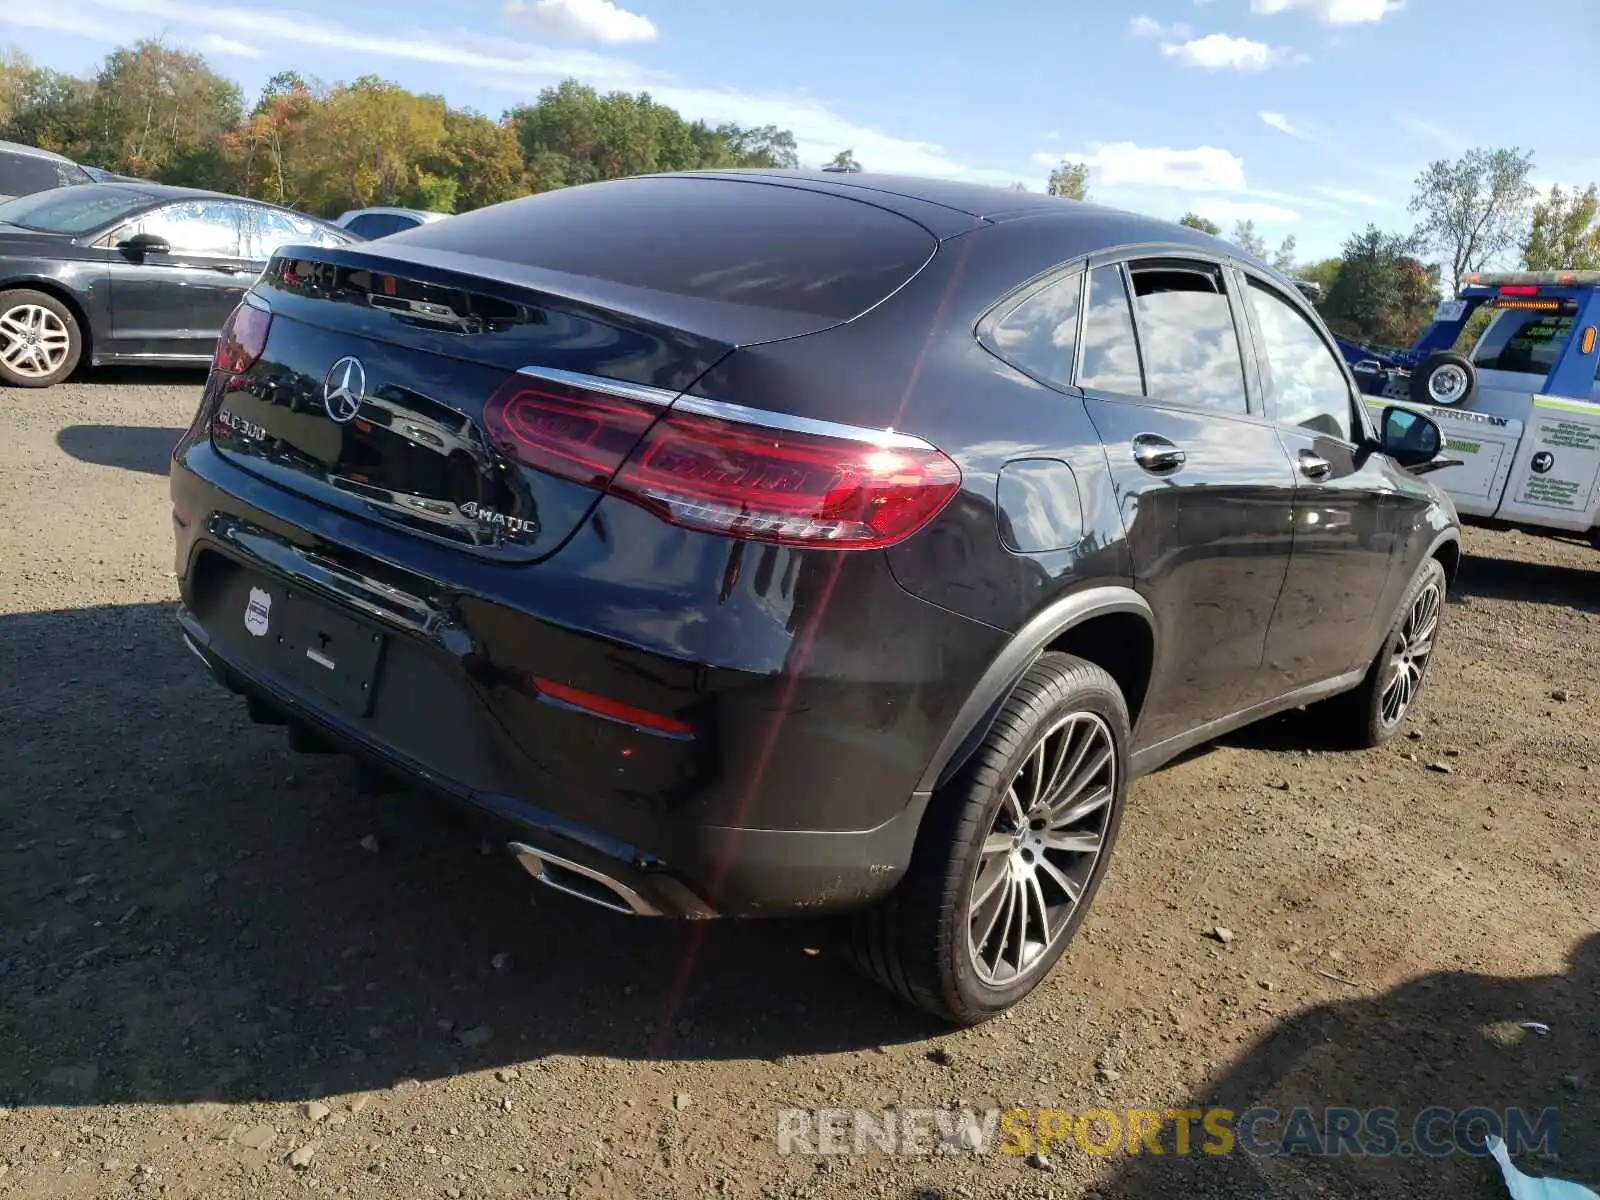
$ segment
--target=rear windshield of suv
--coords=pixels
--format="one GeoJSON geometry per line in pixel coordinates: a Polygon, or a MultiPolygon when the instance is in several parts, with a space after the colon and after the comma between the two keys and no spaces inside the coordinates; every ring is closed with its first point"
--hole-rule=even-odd
{"type": "Polygon", "coordinates": [[[19,197],[51,189],[92,182],[87,173],[73,163],[43,156],[0,150],[0,197],[19,197]]]}
{"type": "Polygon", "coordinates": [[[1522,373],[1546,376],[1552,369],[1573,327],[1574,317],[1519,310],[1506,310],[1499,313],[1486,330],[1472,356],[1473,365],[1481,369],[1522,373]]]}
{"type": "Polygon", "coordinates": [[[682,296],[845,320],[864,312],[906,282],[935,253],[936,238],[914,221],[865,203],[793,187],[725,180],[642,178],[560,190],[431,223],[394,235],[398,243],[483,257],[682,296]]]}

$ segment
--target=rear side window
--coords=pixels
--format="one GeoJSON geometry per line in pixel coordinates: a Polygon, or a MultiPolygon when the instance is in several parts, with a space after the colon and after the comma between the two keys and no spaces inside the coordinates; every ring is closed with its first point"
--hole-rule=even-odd
{"type": "Polygon", "coordinates": [[[1128,395],[1144,395],[1138,349],[1128,297],[1120,268],[1111,264],[1091,271],[1083,336],[1083,350],[1078,379],[1079,386],[1128,395]]]}
{"type": "Polygon", "coordinates": [[[407,233],[407,244],[557,271],[699,300],[724,302],[845,320],[869,309],[907,281],[933,254],[938,243],[928,231],[908,219],[866,203],[788,186],[709,179],[637,178],[558,190],[427,224],[407,233]]]}
{"type": "Polygon", "coordinates": [[[1241,414],[1248,410],[1239,343],[1220,269],[1210,265],[1185,263],[1133,268],[1131,275],[1140,345],[1143,355],[1147,392],[1151,397],[1210,410],[1241,414]]]}
{"type": "Polygon", "coordinates": [[[18,197],[56,188],[91,182],[90,176],[74,164],[39,156],[0,151],[0,196],[18,197]]]}
{"type": "Polygon", "coordinates": [[[1036,292],[1020,303],[998,323],[988,337],[991,347],[1000,357],[1035,378],[1049,382],[1067,384],[1071,382],[1083,277],[1083,272],[1078,270],[1036,292]]]}
{"type": "Polygon", "coordinates": [[[1574,317],[1519,310],[1505,310],[1499,313],[1487,329],[1474,351],[1472,361],[1480,369],[1514,372],[1545,376],[1553,369],[1573,326],[1574,317]]]}

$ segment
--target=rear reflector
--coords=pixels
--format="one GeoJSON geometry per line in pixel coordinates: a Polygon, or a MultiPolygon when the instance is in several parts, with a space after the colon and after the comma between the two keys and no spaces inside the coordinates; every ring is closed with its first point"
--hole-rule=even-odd
{"type": "Polygon", "coordinates": [[[668,410],[661,404],[519,374],[492,397],[485,408],[485,426],[498,451],[526,465],[638,504],[673,524],[750,540],[851,549],[883,548],[905,539],[930,521],[960,488],[961,474],[953,460],[915,437],[825,423],[797,421],[750,409],[694,399],[682,400],[668,410]]]}
{"type": "Polygon", "coordinates": [[[248,296],[231,314],[222,328],[215,351],[215,367],[236,375],[245,371],[258,359],[265,348],[272,319],[271,311],[251,301],[248,296]]]}
{"type": "Polygon", "coordinates": [[[533,677],[532,681],[541,694],[557,702],[636,727],[677,737],[692,736],[692,727],[681,721],[604,696],[589,692],[540,677],[533,677]]]}
{"type": "Polygon", "coordinates": [[[903,438],[875,439],[869,430],[850,438],[766,427],[675,409],[652,428],[610,485],[610,492],[642,505],[672,523],[750,539],[786,544],[861,549],[890,546],[922,528],[954,496],[962,478],[956,465],[938,450],[903,438]]]}

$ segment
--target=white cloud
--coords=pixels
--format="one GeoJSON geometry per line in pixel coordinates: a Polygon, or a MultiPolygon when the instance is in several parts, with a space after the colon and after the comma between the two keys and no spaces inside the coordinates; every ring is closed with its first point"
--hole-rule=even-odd
{"type": "Polygon", "coordinates": [[[259,58],[263,56],[262,51],[254,46],[217,34],[205,34],[194,43],[194,48],[204,54],[214,54],[248,58],[259,58]]]}
{"type": "Polygon", "coordinates": [[[1158,21],[1146,15],[1137,15],[1130,19],[1128,28],[1131,35],[1137,38],[1150,39],[1173,39],[1182,40],[1189,37],[1192,31],[1190,27],[1179,22],[1170,26],[1164,26],[1158,21]]]}
{"type": "Polygon", "coordinates": [[[1345,204],[1368,206],[1378,206],[1388,203],[1381,198],[1353,189],[1329,185],[1315,185],[1313,190],[1330,199],[1345,204]]]}
{"type": "Polygon", "coordinates": [[[507,15],[520,20],[541,32],[575,40],[590,40],[609,44],[654,41],[658,35],[657,27],[648,17],[625,10],[610,0],[507,0],[504,10],[507,15]]]}
{"type": "Polygon", "coordinates": [[[1191,206],[1199,214],[1225,226],[1237,221],[1250,220],[1266,224],[1285,224],[1299,221],[1302,215],[1293,209],[1263,201],[1236,200],[1231,198],[1218,196],[1202,196],[1194,200],[1191,206]]]}
{"type": "Polygon", "coordinates": [[[1189,191],[1237,191],[1246,187],[1243,160],[1226,150],[1209,146],[1181,149],[1141,146],[1131,142],[1091,143],[1086,152],[1065,154],[1043,152],[1033,155],[1033,161],[1040,166],[1054,166],[1063,158],[1088,163],[1091,184],[1108,187],[1129,186],[1154,186],[1189,191]]]}
{"type": "Polygon", "coordinates": [[[1289,11],[1306,11],[1323,23],[1331,25],[1350,25],[1379,22],[1387,15],[1404,7],[1405,0],[1251,0],[1251,11],[1264,15],[1274,15],[1289,11]]]}
{"type": "Polygon", "coordinates": [[[1052,130],[1045,135],[1046,140],[1058,140],[1060,136],[1059,131],[1052,130]]]}
{"type": "Polygon", "coordinates": [[[1229,69],[1250,72],[1262,71],[1271,67],[1306,61],[1306,57],[1290,50],[1245,38],[1218,33],[1183,42],[1162,42],[1161,53],[1185,65],[1212,70],[1229,69]]]}
{"type": "Polygon", "coordinates": [[[1315,139],[1310,132],[1293,121],[1284,114],[1265,110],[1257,112],[1258,118],[1268,126],[1296,139],[1310,141],[1315,139]]]}

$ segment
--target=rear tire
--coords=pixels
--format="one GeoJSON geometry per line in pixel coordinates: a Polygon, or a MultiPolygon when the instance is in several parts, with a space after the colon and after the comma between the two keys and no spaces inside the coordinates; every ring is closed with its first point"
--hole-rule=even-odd
{"type": "Polygon", "coordinates": [[[863,971],[913,1005],[949,1023],[969,1026],[998,1016],[1023,999],[1048,975],[1086,915],[1110,860],[1126,799],[1129,723],[1126,703],[1115,681],[1101,667],[1065,654],[1047,653],[1026,673],[1004,705],[988,735],[953,781],[935,794],[920,829],[907,874],[886,901],[855,916],[852,949],[863,971]]]}
{"type": "Polygon", "coordinates": [[[52,295],[29,289],[15,289],[0,292],[0,382],[17,387],[46,388],[68,377],[77,366],[83,350],[82,332],[71,310],[52,295]]]}
{"type": "Polygon", "coordinates": [[[1412,581],[1398,619],[1368,670],[1363,682],[1354,690],[1336,697],[1316,707],[1328,720],[1332,734],[1339,743],[1355,749],[1377,748],[1392,739],[1415,707],[1433,657],[1446,598],[1446,574],[1440,561],[1430,557],[1412,581]]]}
{"type": "Polygon", "coordinates": [[[1410,382],[1410,399],[1417,403],[1450,407],[1462,405],[1467,402],[1477,389],[1476,369],[1466,357],[1455,352],[1441,350],[1431,354],[1413,371],[1410,382]]]}

